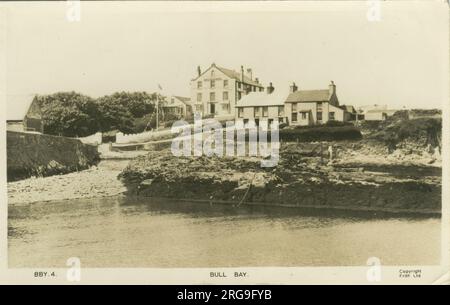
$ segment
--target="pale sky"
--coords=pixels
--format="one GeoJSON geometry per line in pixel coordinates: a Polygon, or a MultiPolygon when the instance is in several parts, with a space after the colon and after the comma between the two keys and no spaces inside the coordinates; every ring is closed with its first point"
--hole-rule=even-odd
{"type": "MultiPolygon", "coordinates": [[[[164,93],[189,96],[189,81],[196,76],[197,65],[205,69],[212,63],[238,71],[241,65],[253,69],[253,75],[266,85],[271,81],[277,90],[288,90],[290,83],[294,80],[300,89],[326,89],[331,79],[335,82],[340,103],[358,106],[372,104],[387,104],[391,108],[424,108],[439,107],[449,99],[449,38],[448,7],[444,1],[390,2],[381,4],[381,22],[369,22],[367,18],[368,5],[366,1],[333,3],[329,2],[309,3],[240,3],[222,2],[213,4],[205,2],[183,3],[115,2],[111,3],[95,2],[81,3],[81,21],[69,22],[66,17],[68,4],[63,1],[58,3],[5,3],[0,6],[6,9],[7,101],[8,113],[26,102],[32,94],[44,94],[72,90],[95,97],[119,91],[155,91],[158,83],[164,88],[164,93]]],[[[5,46],[0,46],[0,53],[5,51],[5,46]]]]}

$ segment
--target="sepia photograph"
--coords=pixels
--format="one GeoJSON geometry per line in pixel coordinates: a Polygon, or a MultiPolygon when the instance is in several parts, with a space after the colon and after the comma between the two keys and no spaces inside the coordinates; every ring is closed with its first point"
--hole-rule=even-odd
{"type": "Polygon", "coordinates": [[[4,76],[2,88],[4,163],[4,197],[1,201],[5,232],[4,267],[11,273],[28,270],[27,281],[51,280],[83,282],[83,269],[148,268],[162,273],[182,269],[204,283],[220,280],[277,283],[308,281],[308,277],[288,275],[307,268],[325,281],[328,267],[350,272],[352,267],[362,267],[362,275],[347,281],[367,283],[385,281],[375,268],[396,267],[387,281],[433,281],[442,276],[450,284],[448,190],[449,26],[449,10],[447,1],[366,1],[103,1],[11,2],[0,4],[0,69],[4,76]],[[259,278],[257,272],[270,272],[271,268],[281,271],[259,278]],[[435,267],[435,274],[427,273],[421,266],[435,267]],[[82,270],[71,274],[63,270],[82,270]]]}

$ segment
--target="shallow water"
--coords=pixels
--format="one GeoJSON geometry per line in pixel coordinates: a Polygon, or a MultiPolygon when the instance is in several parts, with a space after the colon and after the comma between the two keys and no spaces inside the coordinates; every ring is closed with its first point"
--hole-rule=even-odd
{"type": "Polygon", "coordinates": [[[363,214],[309,211],[284,208],[244,207],[236,208],[225,206],[151,199],[116,197],[112,198],[75,200],[9,207],[9,267],[66,267],[66,260],[71,257],[79,257],[83,267],[191,267],[272,266],[335,266],[365,265],[369,257],[378,257],[384,265],[411,265],[438,264],[440,259],[440,218],[392,218],[363,214]]]}

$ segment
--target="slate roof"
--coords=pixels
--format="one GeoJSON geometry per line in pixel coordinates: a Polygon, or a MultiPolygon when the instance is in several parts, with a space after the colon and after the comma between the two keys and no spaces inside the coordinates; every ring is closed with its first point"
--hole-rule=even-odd
{"type": "Polygon", "coordinates": [[[252,92],[244,96],[237,102],[236,107],[244,107],[267,106],[284,106],[284,102],[289,94],[287,93],[274,91],[273,93],[267,95],[267,92],[252,92]]]}
{"type": "Polygon", "coordinates": [[[330,100],[330,97],[329,90],[300,90],[290,94],[286,100],[286,102],[326,102],[330,100]]]}
{"type": "Polygon", "coordinates": [[[343,105],[339,107],[350,113],[356,113],[356,111],[354,107],[350,105],[343,105]]]}
{"type": "Polygon", "coordinates": [[[191,99],[189,97],[175,96],[173,96],[182,102],[188,105],[190,104],[191,99]]]}
{"type": "Polygon", "coordinates": [[[34,95],[6,95],[7,102],[6,109],[6,117],[7,121],[19,121],[23,120],[29,109],[33,101],[34,95]]]}
{"type": "MultiPolygon", "coordinates": [[[[221,67],[216,66],[217,70],[218,69],[226,75],[231,78],[233,78],[239,81],[241,81],[241,73],[233,70],[228,69],[221,67]]],[[[260,87],[264,87],[259,83],[258,83],[255,81],[244,75],[244,83],[251,85],[257,86],[260,87]]]]}

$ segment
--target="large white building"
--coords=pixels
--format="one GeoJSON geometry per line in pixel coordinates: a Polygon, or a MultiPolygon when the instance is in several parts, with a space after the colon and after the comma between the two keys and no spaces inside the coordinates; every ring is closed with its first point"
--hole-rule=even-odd
{"type": "Polygon", "coordinates": [[[193,107],[193,111],[200,113],[204,116],[223,117],[234,118],[236,103],[244,96],[252,92],[260,92],[264,91],[264,87],[260,83],[258,79],[253,77],[253,73],[251,69],[244,70],[243,65],[240,72],[217,66],[213,63],[209,68],[202,72],[198,66],[197,77],[191,80],[190,86],[191,88],[191,102],[193,107]]]}
{"type": "Polygon", "coordinates": [[[237,102],[237,108],[235,120],[237,125],[242,124],[247,127],[249,122],[254,122],[257,126],[266,127],[270,127],[274,122],[281,123],[286,122],[287,118],[285,110],[285,102],[289,94],[287,90],[285,92],[281,91],[275,91],[271,83],[265,92],[254,92],[247,95],[237,102]]]}

